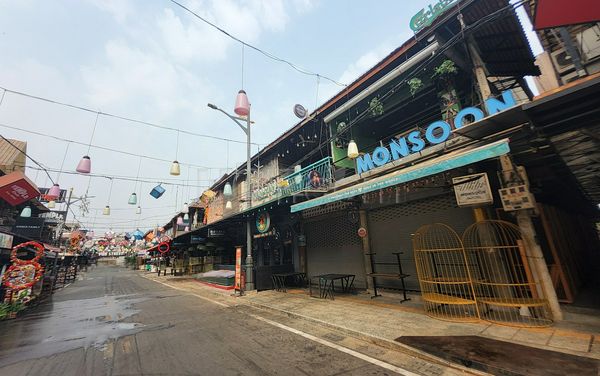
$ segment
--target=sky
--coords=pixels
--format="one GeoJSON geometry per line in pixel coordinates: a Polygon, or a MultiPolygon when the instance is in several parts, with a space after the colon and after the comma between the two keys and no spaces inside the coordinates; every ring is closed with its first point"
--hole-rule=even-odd
{"type": "MultiPolygon", "coordinates": [[[[222,34],[167,0],[0,0],[0,87],[175,129],[240,141],[245,141],[245,135],[230,119],[206,106],[210,102],[232,113],[237,91],[244,88],[252,105],[252,142],[264,146],[298,122],[292,108],[297,102],[311,111],[342,89],[322,78],[301,74],[285,64],[271,60],[222,34]]],[[[90,195],[90,213],[81,212],[77,204],[73,204],[75,219],[101,233],[110,228],[117,232],[148,229],[164,223],[226,172],[245,161],[246,144],[189,135],[100,115],[92,141],[93,145],[166,160],[160,161],[94,148],[90,150],[93,174],[127,177],[131,180],[120,180],[112,179],[72,174],[82,156],[87,153],[96,117],[95,113],[57,105],[7,92],[0,108],[0,135],[26,141],[28,154],[45,167],[57,171],[49,174],[64,189],[73,188],[73,196],[90,195]],[[162,181],[167,192],[159,199],[152,198],[148,192],[162,181]],[[135,190],[143,213],[135,215],[135,207],[127,204],[128,197],[135,190]],[[182,163],[180,176],[169,176],[170,161],[176,159],[182,163]],[[79,142],[83,145],[25,132],[14,128],[79,142]],[[102,216],[102,207],[110,204],[111,216],[102,216]]],[[[413,35],[409,27],[409,19],[431,1],[287,0],[180,0],[188,7],[236,37],[305,69],[344,83],[350,83],[413,35]]],[[[25,173],[41,187],[52,185],[43,171],[27,169],[25,173]]]]}

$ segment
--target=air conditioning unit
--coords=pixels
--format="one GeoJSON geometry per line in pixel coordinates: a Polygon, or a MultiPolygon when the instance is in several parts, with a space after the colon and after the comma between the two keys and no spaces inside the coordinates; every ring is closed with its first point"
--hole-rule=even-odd
{"type": "Polygon", "coordinates": [[[600,25],[596,25],[588,28],[577,34],[577,42],[583,59],[586,63],[596,58],[600,57],[600,25]]]}
{"type": "Polygon", "coordinates": [[[571,56],[563,49],[565,48],[561,48],[551,53],[552,61],[557,72],[561,75],[564,73],[575,69],[571,56]]]}

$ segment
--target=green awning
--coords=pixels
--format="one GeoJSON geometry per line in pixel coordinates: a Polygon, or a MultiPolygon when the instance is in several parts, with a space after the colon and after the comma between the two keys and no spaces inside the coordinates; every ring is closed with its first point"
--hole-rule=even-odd
{"type": "Polygon", "coordinates": [[[317,198],[293,205],[290,209],[292,213],[353,197],[422,178],[447,171],[481,161],[501,156],[506,154],[510,151],[508,138],[483,146],[467,150],[463,149],[414,165],[356,185],[333,192],[317,198]]]}

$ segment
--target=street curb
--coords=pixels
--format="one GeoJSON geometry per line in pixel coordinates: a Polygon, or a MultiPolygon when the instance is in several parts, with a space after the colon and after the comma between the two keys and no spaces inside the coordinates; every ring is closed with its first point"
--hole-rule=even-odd
{"type": "Polygon", "coordinates": [[[254,302],[246,301],[243,303],[255,307],[265,310],[284,314],[289,317],[308,321],[336,330],[345,334],[390,350],[398,351],[422,360],[429,361],[433,361],[441,365],[456,369],[460,371],[478,375],[488,375],[487,373],[460,365],[460,364],[449,361],[400,343],[345,327],[329,323],[325,321],[285,310],[254,302]]]}

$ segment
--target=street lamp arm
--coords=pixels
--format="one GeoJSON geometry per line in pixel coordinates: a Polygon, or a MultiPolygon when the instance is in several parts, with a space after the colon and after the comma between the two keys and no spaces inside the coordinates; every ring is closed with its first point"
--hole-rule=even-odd
{"type": "Polygon", "coordinates": [[[210,103],[208,103],[208,107],[210,108],[221,112],[231,119],[248,135],[248,131],[246,127],[239,121],[246,121],[246,119],[245,118],[233,116],[221,109],[215,105],[210,103]]]}

